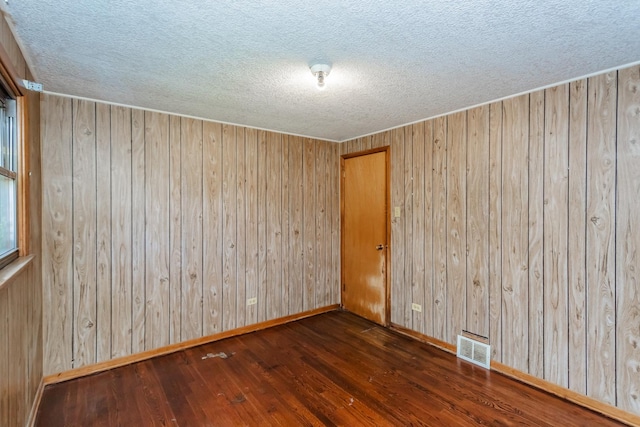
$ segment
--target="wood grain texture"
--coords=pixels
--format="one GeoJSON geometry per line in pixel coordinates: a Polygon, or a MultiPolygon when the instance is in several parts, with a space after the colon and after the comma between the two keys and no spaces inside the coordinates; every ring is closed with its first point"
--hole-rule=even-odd
{"type": "Polygon", "coordinates": [[[586,189],[587,123],[587,80],[579,80],[570,84],[570,94],[569,105],[570,109],[569,126],[569,212],[568,223],[569,227],[568,236],[568,298],[569,310],[568,339],[569,351],[568,384],[569,388],[583,394],[587,394],[587,386],[586,382],[587,374],[586,301],[586,189]]]}
{"type": "Polygon", "coordinates": [[[544,191],[545,139],[545,91],[538,91],[530,94],[529,99],[529,161],[528,168],[529,208],[528,212],[529,234],[528,268],[529,292],[528,310],[529,336],[529,360],[528,373],[543,378],[544,374],[544,310],[544,293],[545,289],[544,264],[545,257],[544,248],[544,216],[545,196],[544,191]]]}
{"type": "MultiPolygon", "coordinates": [[[[257,180],[258,184],[257,195],[258,217],[258,240],[257,244],[258,252],[258,277],[255,296],[258,302],[256,308],[258,321],[265,321],[266,317],[267,275],[267,224],[268,220],[267,203],[266,199],[267,195],[267,184],[268,180],[267,169],[267,155],[268,133],[265,131],[258,131],[257,150],[257,171],[258,175],[257,180]]],[[[307,283],[308,288],[307,293],[313,292],[313,287],[312,283],[307,283]]],[[[313,306],[313,301],[305,305],[306,308],[313,306]]]]}
{"type": "Polygon", "coordinates": [[[236,174],[236,215],[237,219],[236,226],[236,279],[237,287],[235,316],[236,320],[236,327],[241,327],[246,325],[246,263],[247,256],[246,227],[246,171],[245,138],[246,128],[237,127],[236,130],[236,161],[237,165],[236,174]]]}
{"type": "MultiPolygon", "coordinates": [[[[245,293],[247,298],[252,298],[257,296],[258,286],[258,185],[257,160],[258,150],[257,130],[248,128],[245,132],[246,172],[246,228],[246,278],[245,293]]],[[[245,318],[245,324],[249,325],[257,322],[257,309],[255,305],[246,307],[245,318]]],[[[300,299],[300,311],[302,311],[302,304],[300,299]]],[[[300,279],[299,286],[303,286],[300,279]]]]}
{"type": "Polygon", "coordinates": [[[48,215],[43,217],[43,297],[46,302],[43,307],[44,360],[44,372],[62,371],[72,368],[73,350],[73,267],[72,180],[72,101],[48,95],[43,95],[42,104],[44,112],[42,116],[42,156],[47,160],[43,167],[43,205],[48,215]]]}
{"type": "Polygon", "coordinates": [[[412,175],[413,195],[412,199],[413,207],[412,228],[411,245],[409,249],[412,259],[411,301],[421,305],[422,311],[412,311],[412,329],[424,333],[425,327],[425,315],[430,312],[425,304],[426,274],[425,252],[424,243],[426,241],[425,228],[426,217],[425,212],[425,138],[425,126],[423,121],[412,126],[412,175]]]}
{"type": "Polygon", "coordinates": [[[340,153],[341,147],[337,144],[332,147],[332,160],[330,164],[332,181],[330,188],[332,199],[332,211],[330,216],[331,248],[331,256],[330,263],[332,270],[332,277],[329,285],[331,292],[331,304],[339,304],[341,295],[340,292],[340,261],[341,257],[340,246],[340,193],[334,189],[339,187],[340,183],[340,153]]]}
{"type": "MultiPolygon", "coordinates": [[[[37,258],[31,258],[29,264],[18,274],[0,288],[0,422],[2,426],[26,425],[38,386],[42,378],[43,360],[41,282],[36,278],[37,258]]],[[[31,236],[37,239],[38,235],[31,236]]]]}
{"type": "Polygon", "coordinates": [[[237,154],[236,133],[235,127],[223,124],[222,131],[222,168],[223,172],[222,177],[222,245],[223,251],[222,258],[222,315],[223,321],[222,330],[232,329],[236,327],[237,295],[238,284],[237,279],[237,224],[238,220],[236,198],[237,200],[237,165],[236,158],[237,154]]]}
{"type": "Polygon", "coordinates": [[[111,109],[108,105],[97,103],[96,108],[96,239],[96,337],[97,344],[96,355],[96,363],[111,359],[111,333],[112,321],[111,302],[112,262],[111,240],[112,236],[111,229],[111,135],[111,109]]]}
{"type": "Polygon", "coordinates": [[[447,203],[446,207],[447,215],[447,316],[445,337],[447,341],[454,341],[459,333],[466,328],[467,311],[466,256],[467,247],[466,190],[467,134],[467,111],[453,114],[448,117],[447,144],[447,203]]]}
{"type": "MultiPolygon", "coordinates": [[[[114,105],[111,109],[111,245],[112,260],[111,305],[112,310],[111,343],[111,358],[131,354],[132,344],[132,216],[131,205],[132,191],[131,178],[132,174],[131,127],[131,109],[114,105]]],[[[58,372],[54,370],[47,373],[58,372]]]]}
{"type": "Polygon", "coordinates": [[[47,350],[53,354],[47,375],[244,326],[301,312],[307,305],[311,311],[339,296],[335,261],[340,256],[334,240],[339,236],[338,204],[332,199],[338,196],[331,186],[339,173],[335,168],[339,146],[318,140],[285,137],[281,134],[134,109],[47,95],[43,113],[42,127],[47,136],[43,153],[54,160],[45,164],[45,179],[51,190],[45,201],[43,223],[47,228],[48,260],[45,275],[60,288],[45,297],[49,321],[45,327],[57,330],[47,350]],[[256,297],[258,304],[246,306],[246,299],[256,297]],[[295,257],[289,258],[289,249],[294,248],[295,257]]]}
{"type": "Polygon", "coordinates": [[[170,152],[169,167],[169,196],[170,212],[169,235],[169,280],[170,284],[169,297],[170,320],[169,331],[170,344],[180,342],[182,324],[181,319],[182,255],[181,196],[181,121],[180,117],[171,116],[169,123],[169,148],[170,152]]]}
{"type": "MultiPolygon", "coordinates": [[[[282,148],[280,156],[281,158],[281,177],[282,183],[281,190],[281,219],[281,265],[282,297],[279,308],[282,314],[286,315],[290,314],[290,295],[291,287],[295,286],[290,280],[290,274],[289,270],[291,265],[290,261],[289,252],[290,244],[289,240],[290,234],[290,202],[289,198],[291,190],[290,186],[296,184],[290,181],[289,172],[289,154],[290,144],[288,135],[281,135],[282,148]]],[[[326,235],[328,240],[330,235],[326,235]]]]}
{"type": "Polygon", "coordinates": [[[274,319],[281,316],[282,292],[282,196],[281,191],[282,187],[281,160],[280,155],[282,148],[281,135],[270,132],[267,136],[266,171],[269,178],[267,182],[266,204],[267,214],[267,252],[266,257],[267,269],[266,274],[267,284],[265,304],[267,313],[266,320],[274,319]]]}
{"type": "Polygon", "coordinates": [[[391,228],[391,278],[391,299],[394,303],[391,312],[391,318],[393,323],[402,324],[410,307],[410,302],[408,308],[405,301],[407,293],[404,288],[405,261],[404,256],[404,229],[405,219],[403,203],[404,203],[404,176],[401,169],[404,162],[404,132],[401,128],[392,130],[391,149],[391,161],[394,166],[391,175],[391,189],[392,211],[400,209],[400,217],[392,213],[391,228]]]}
{"type": "Polygon", "coordinates": [[[430,336],[433,336],[434,324],[434,312],[433,308],[434,300],[434,264],[433,233],[434,228],[433,221],[433,150],[434,138],[433,134],[434,120],[429,120],[424,123],[424,160],[425,181],[424,184],[425,200],[424,204],[425,238],[424,242],[425,268],[425,277],[423,307],[424,316],[424,333],[430,336]]]}
{"type": "Polygon", "coordinates": [[[224,221],[222,201],[223,197],[223,150],[223,129],[221,124],[204,121],[203,126],[203,258],[203,330],[205,335],[223,331],[223,325],[223,227],[224,221]]]}
{"type": "Polygon", "coordinates": [[[414,189],[413,184],[413,135],[411,126],[406,126],[401,129],[404,133],[404,166],[402,164],[404,181],[403,189],[404,199],[402,202],[402,214],[404,218],[404,233],[403,244],[404,276],[402,283],[402,293],[404,297],[405,308],[403,317],[400,324],[409,327],[412,321],[412,305],[413,301],[411,301],[413,277],[413,259],[411,253],[412,249],[413,221],[413,193],[414,189]]]}
{"type": "Polygon", "coordinates": [[[433,161],[433,218],[434,284],[433,303],[432,307],[434,319],[433,328],[433,337],[442,340],[446,340],[447,320],[447,288],[448,284],[447,273],[447,259],[448,255],[447,242],[447,215],[446,211],[447,199],[447,173],[446,169],[447,161],[447,117],[442,117],[434,120],[433,161]]]}
{"type": "Polygon", "coordinates": [[[544,274],[544,323],[545,379],[566,387],[568,383],[568,279],[567,274],[568,238],[568,107],[569,85],[567,84],[545,90],[545,169],[544,248],[545,253],[544,274]]]}
{"type": "Polygon", "coordinates": [[[616,426],[620,423],[496,373],[473,368],[469,363],[458,363],[453,355],[385,329],[345,312],[335,311],[273,328],[204,345],[88,377],[49,386],[45,390],[35,426],[90,425],[152,425],[170,422],[180,425],[241,424],[280,425],[415,425],[426,424],[467,426],[486,425],[583,425],[616,426]],[[206,358],[207,354],[227,354],[226,358],[206,358]]]}
{"type": "Polygon", "coordinates": [[[615,228],[616,118],[617,73],[613,72],[588,79],[588,90],[587,171],[587,246],[586,250],[587,264],[587,353],[598,356],[589,358],[587,366],[587,390],[590,396],[611,404],[616,404],[615,382],[609,379],[616,377],[616,313],[615,228]]]}
{"type": "Polygon", "coordinates": [[[502,360],[505,364],[526,372],[528,368],[527,358],[519,356],[528,354],[528,321],[521,313],[526,310],[528,299],[528,184],[527,167],[529,123],[529,99],[528,94],[503,101],[503,139],[502,154],[503,158],[502,177],[502,290],[502,360]]]}
{"type": "MultiPolygon", "coordinates": [[[[304,238],[305,242],[304,247],[304,289],[303,310],[307,310],[316,304],[315,285],[316,270],[315,257],[315,244],[314,244],[316,229],[315,217],[316,205],[315,191],[304,191],[304,198],[303,203],[304,209],[303,218],[304,224],[304,238]]],[[[306,189],[315,188],[315,175],[314,171],[315,167],[316,145],[313,141],[305,138],[303,141],[303,187],[306,189]]]]}
{"type": "MultiPolygon", "coordinates": [[[[433,143],[425,145],[424,171],[431,169],[432,181],[424,203],[424,213],[416,205],[416,188],[421,188],[420,148],[415,146],[412,124],[389,131],[392,136],[391,160],[393,206],[402,206],[403,216],[392,219],[392,323],[403,327],[414,294],[425,293],[424,309],[432,316],[433,329],[426,333],[434,339],[453,344],[444,328],[455,328],[447,318],[455,298],[456,281],[450,276],[457,269],[449,243],[457,243],[454,221],[460,212],[449,211],[458,170],[466,170],[465,220],[457,227],[467,229],[467,254],[463,254],[466,271],[467,322],[471,330],[479,319],[486,319],[494,361],[597,399],[640,414],[635,396],[640,395],[633,372],[636,361],[637,322],[634,307],[638,304],[634,286],[622,282],[621,276],[633,283],[634,244],[639,236],[631,212],[638,210],[636,172],[640,167],[635,151],[637,120],[636,66],[482,106],[487,110],[488,141],[484,146],[475,131],[477,108],[423,122],[432,123],[433,143]],[[424,232],[423,247],[433,249],[431,265],[426,254],[425,268],[433,273],[433,280],[413,278],[421,274],[416,262],[416,227],[431,223],[432,230],[424,232]],[[472,292],[475,268],[486,264],[487,295],[477,300],[472,292]],[[450,158],[457,155],[451,131],[469,148],[465,164],[450,158]],[[476,168],[489,175],[476,177],[473,166],[487,161],[487,166],[476,168]],[[485,215],[487,236],[482,236],[478,220],[485,215]],[[412,199],[412,216],[406,217],[404,203],[412,199]],[[458,116],[467,114],[466,133],[458,116]],[[482,238],[487,239],[488,250],[482,254],[482,238]],[[407,234],[405,221],[410,219],[412,232],[407,234]],[[407,161],[406,148],[410,147],[412,159],[407,161]],[[485,209],[480,202],[484,196],[488,204],[485,209]],[[411,268],[411,281],[404,269],[411,268]]],[[[360,149],[361,141],[343,143],[342,153],[360,149]]],[[[413,322],[412,331],[421,332],[422,324],[413,322]]],[[[386,133],[372,136],[372,144],[386,133]]]]}
{"type": "MultiPolygon", "coordinates": [[[[475,265],[487,265],[488,288],[486,297],[475,300],[469,283],[465,285],[469,323],[476,316],[487,319],[493,359],[543,378],[545,365],[560,376],[549,378],[602,401],[634,408],[634,378],[631,374],[634,364],[634,292],[624,279],[633,282],[632,253],[637,232],[630,212],[637,210],[633,173],[639,168],[633,145],[623,146],[622,135],[632,142],[636,123],[633,89],[624,89],[623,72],[614,72],[569,84],[561,99],[547,99],[545,90],[488,105],[488,147],[476,148],[471,117],[475,110],[468,110],[466,133],[448,115],[416,125],[425,127],[424,160],[412,125],[338,145],[302,138],[281,136],[282,148],[269,154],[270,161],[280,164],[280,190],[268,186],[266,132],[236,128],[236,135],[245,132],[246,256],[245,297],[236,287],[236,304],[254,292],[259,304],[243,308],[246,325],[267,318],[266,293],[274,284],[266,279],[280,275],[283,306],[275,308],[285,313],[318,305],[318,301],[339,297],[338,281],[332,288],[331,275],[341,251],[334,244],[339,223],[332,198],[331,150],[345,154],[386,143],[391,145],[392,207],[401,207],[401,217],[392,217],[391,248],[392,322],[414,327],[410,302],[424,293],[424,326],[416,320],[415,327],[438,339],[446,340],[448,302],[455,286],[446,273],[459,267],[449,266],[447,239],[453,232],[446,197],[453,188],[447,179],[462,170],[466,221],[459,225],[468,231],[462,258],[467,282],[475,265]],[[481,255],[475,243],[479,207],[475,186],[483,187],[469,167],[483,159],[488,159],[488,253],[481,255]],[[281,230],[281,270],[267,276],[267,235],[269,228],[281,230]],[[463,165],[449,159],[448,132],[463,134],[461,141],[469,148],[463,165]],[[564,292],[566,317],[552,315],[549,311],[555,290],[564,292]],[[267,191],[279,191],[282,209],[274,215],[267,207],[267,191]],[[421,270],[412,248],[424,248],[425,277],[420,280],[421,270]],[[554,362],[552,353],[566,357],[566,372],[554,362]],[[552,202],[567,197],[565,206],[544,204],[550,194],[552,202]],[[316,209],[324,204],[324,220],[319,224],[316,209]],[[553,122],[553,110],[563,110],[561,121],[553,122]],[[415,238],[420,225],[425,224],[424,239],[415,238]],[[424,191],[425,198],[421,208],[415,191],[424,191]],[[566,263],[552,269],[555,256],[566,263]],[[551,342],[560,349],[559,354],[547,347],[551,342]],[[434,139],[428,142],[428,122],[434,139]]],[[[128,267],[133,277],[133,244],[119,246],[128,237],[119,227],[118,216],[127,211],[122,201],[132,197],[134,178],[114,172],[120,169],[124,130],[118,129],[118,108],[96,103],[96,361],[109,359],[116,350],[111,337],[127,331],[120,316],[115,316],[121,295],[111,291],[128,267]],[[118,189],[124,180],[129,188],[118,189]]],[[[202,172],[183,170],[182,126],[180,117],[169,116],[169,174],[157,184],[169,194],[169,341],[181,341],[185,268],[183,240],[188,213],[182,213],[184,180],[202,181],[203,219],[210,208],[220,209],[216,221],[211,214],[202,226],[202,269],[213,268],[211,277],[222,281],[222,234],[208,253],[206,248],[217,226],[222,227],[222,140],[211,146],[220,153],[215,167],[207,166],[207,143],[203,143],[202,172]],[[208,195],[207,185],[219,188],[208,195]]],[[[43,188],[45,245],[62,242],[45,257],[45,285],[61,277],[68,293],[52,295],[46,286],[44,308],[57,331],[67,321],[68,338],[45,344],[59,347],[70,369],[74,350],[72,338],[82,336],[75,321],[73,282],[75,254],[70,233],[81,226],[70,217],[81,197],[72,189],[51,193],[52,166],[43,140],[45,179],[43,188]],[[69,228],[66,236],[52,231],[58,220],[69,228]],[[66,208],[66,218],[60,214],[56,203],[66,208]]],[[[42,108],[43,134],[53,135],[76,126],[70,103],[48,94],[42,108]]],[[[80,166],[73,163],[71,135],[62,146],[68,167],[53,179],[69,183],[80,166]]],[[[236,209],[240,205],[242,160],[236,145],[236,209]]],[[[202,328],[222,329],[223,315],[221,305],[212,321],[203,320],[202,328]]],[[[145,181],[155,161],[147,159],[147,130],[145,125],[145,181]]],[[[133,239],[133,211],[130,207],[128,239],[133,239]]],[[[207,285],[203,272],[203,306],[208,291],[218,289],[207,285]]],[[[134,288],[130,288],[128,312],[133,311],[134,288]]],[[[242,288],[241,272],[237,269],[236,284],[242,288]]],[[[151,196],[144,187],[145,210],[151,196]]],[[[240,325],[241,307],[233,314],[240,325]]],[[[151,325],[144,325],[146,342],[151,325]]],[[[201,121],[201,126],[222,126],[201,121]]]]}
{"type": "Polygon", "coordinates": [[[487,310],[489,299],[489,192],[489,106],[483,106],[468,111],[467,119],[468,123],[467,134],[468,154],[466,160],[466,182],[467,214],[466,223],[467,227],[466,286],[467,310],[466,329],[474,333],[489,337],[489,314],[487,310]]]}
{"type": "Polygon", "coordinates": [[[144,321],[145,341],[145,350],[156,348],[170,344],[170,200],[170,189],[168,185],[164,185],[170,175],[170,156],[169,133],[170,120],[168,115],[152,112],[145,112],[145,164],[154,166],[145,170],[145,216],[146,220],[145,239],[145,317],[144,321]]]}
{"type": "Polygon", "coordinates": [[[146,216],[145,189],[145,111],[138,109],[133,109],[131,113],[131,130],[132,134],[131,145],[131,191],[132,197],[131,201],[132,245],[132,353],[144,352],[145,346],[145,313],[146,287],[145,252],[146,248],[145,239],[146,216]]]}
{"type": "Polygon", "coordinates": [[[181,340],[189,340],[203,335],[203,214],[203,145],[203,126],[202,121],[182,117],[181,122],[181,178],[182,251],[181,340]]]}
{"type": "Polygon", "coordinates": [[[502,155],[502,129],[503,107],[502,102],[489,104],[489,138],[490,142],[489,151],[489,250],[489,328],[489,337],[491,345],[491,360],[502,361],[502,302],[503,298],[502,279],[502,155]]]}
{"type": "MultiPolygon", "coordinates": [[[[317,265],[325,265],[326,261],[326,244],[331,242],[324,239],[326,227],[326,191],[325,193],[326,181],[325,173],[326,167],[326,150],[323,146],[328,143],[319,142],[315,157],[315,168],[316,174],[315,193],[316,197],[315,236],[315,257],[317,265]]],[[[317,269],[315,276],[315,293],[316,303],[320,305],[326,305],[327,303],[325,288],[327,272],[325,269],[317,269]]]]}
{"type": "Polygon", "coordinates": [[[95,103],[87,101],[73,100],[72,104],[74,119],[72,150],[73,160],[73,213],[74,303],[74,327],[73,352],[74,365],[96,363],[96,312],[97,308],[96,297],[96,156],[95,103]]]}
{"type": "Polygon", "coordinates": [[[640,217],[638,213],[638,195],[640,195],[640,67],[636,66],[619,71],[618,96],[617,170],[618,175],[617,186],[616,271],[616,305],[617,311],[616,348],[617,404],[620,408],[637,414],[640,413],[640,379],[638,373],[640,365],[640,350],[638,346],[640,339],[640,271],[639,267],[640,255],[640,217]]]}
{"type": "MultiPolygon", "coordinates": [[[[43,103],[51,102],[60,108],[56,114],[40,114],[41,94],[31,92],[26,95],[18,105],[27,107],[23,116],[26,134],[25,143],[29,158],[29,164],[26,194],[29,198],[30,226],[27,245],[30,252],[15,262],[20,265],[19,271],[9,275],[5,275],[12,264],[1,271],[0,300],[0,425],[15,426],[29,425],[33,413],[32,408],[36,402],[45,364],[43,349],[44,343],[61,331],[60,338],[71,338],[77,333],[70,330],[70,335],[65,335],[69,322],[74,320],[71,310],[84,316],[91,315],[84,305],[85,299],[78,298],[78,307],[82,307],[82,311],[77,310],[72,295],[55,295],[56,303],[66,296],[67,300],[61,307],[43,306],[43,296],[64,289],[66,285],[72,286],[76,273],[66,261],[67,257],[73,256],[72,248],[57,248],[46,255],[47,263],[44,267],[47,275],[52,265],[62,262],[67,273],[65,286],[56,288],[56,281],[62,276],[46,277],[48,288],[44,287],[42,249],[64,241],[71,242],[74,226],[59,227],[71,218],[73,207],[66,208],[62,211],[53,211],[58,216],[43,223],[41,199],[46,191],[48,200],[61,199],[70,194],[62,192],[72,186],[72,166],[66,170],[68,176],[43,185],[41,155],[69,155],[73,152],[71,147],[73,128],[70,124],[63,125],[56,120],[72,118],[72,102],[57,102],[45,96],[41,97],[43,103]],[[61,322],[50,326],[46,323],[52,314],[70,315],[61,322]],[[41,134],[47,143],[42,144],[40,129],[44,121],[54,126],[53,131],[41,134]],[[47,328],[49,336],[43,336],[43,328],[47,328]],[[43,229],[48,233],[55,233],[46,236],[42,233],[43,229]],[[42,228],[53,224],[52,229],[42,228]],[[47,315],[42,317],[46,309],[47,315]],[[62,144],[63,139],[68,145],[62,144]]],[[[33,78],[27,69],[19,49],[15,44],[14,51],[22,64],[21,77],[33,78]]],[[[16,44],[10,32],[3,31],[1,43],[6,49],[7,43],[16,44]]],[[[70,358],[65,363],[70,364],[75,350],[71,346],[60,354],[70,358]]],[[[91,348],[83,348],[78,353],[91,356],[91,348]]],[[[56,172],[47,168],[46,176],[50,176],[56,172]]],[[[66,344],[61,341],[54,346],[66,344]]],[[[95,352],[95,340],[92,346],[95,352]]],[[[84,281],[88,276],[82,275],[84,281]]]]}

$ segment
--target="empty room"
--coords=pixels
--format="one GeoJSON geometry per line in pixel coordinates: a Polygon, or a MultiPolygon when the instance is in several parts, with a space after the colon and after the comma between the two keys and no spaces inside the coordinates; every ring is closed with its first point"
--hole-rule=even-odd
{"type": "Polygon", "coordinates": [[[227,426],[246,425],[435,426],[516,425],[607,426],[640,424],[640,0],[566,0],[354,2],[215,2],[6,0],[0,3],[0,342],[0,426],[227,426]]]}

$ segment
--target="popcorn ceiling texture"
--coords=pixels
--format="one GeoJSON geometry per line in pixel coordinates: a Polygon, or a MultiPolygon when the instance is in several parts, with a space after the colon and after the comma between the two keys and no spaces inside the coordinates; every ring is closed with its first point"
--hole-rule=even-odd
{"type": "Polygon", "coordinates": [[[34,72],[47,91],[330,140],[342,141],[626,64],[640,61],[640,0],[570,0],[380,1],[270,1],[64,0],[11,0],[1,3],[34,72]],[[318,59],[334,65],[324,91],[317,90],[308,66],[318,59]]]}

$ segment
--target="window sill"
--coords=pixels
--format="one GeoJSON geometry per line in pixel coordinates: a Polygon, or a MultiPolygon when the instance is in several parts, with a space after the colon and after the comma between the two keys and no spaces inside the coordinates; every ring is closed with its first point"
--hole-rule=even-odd
{"type": "Polygon", "coordinates": [[[22,271],[33,261],[35,255],[28,255],[26,256],[20,257],[15,260],[1,270],[0,271],[0,290],[1,290],[19,276],[22,271]]]}

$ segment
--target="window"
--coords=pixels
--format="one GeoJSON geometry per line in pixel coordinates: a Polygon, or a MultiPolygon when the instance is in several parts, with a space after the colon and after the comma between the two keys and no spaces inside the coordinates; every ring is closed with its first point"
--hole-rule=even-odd
{"type": "Polygon", "coordinates": [[[16,132],[16,101],[9,96],[4,90],[0,90],[0,269],[18,257],[18,154],[16,132]]]}

